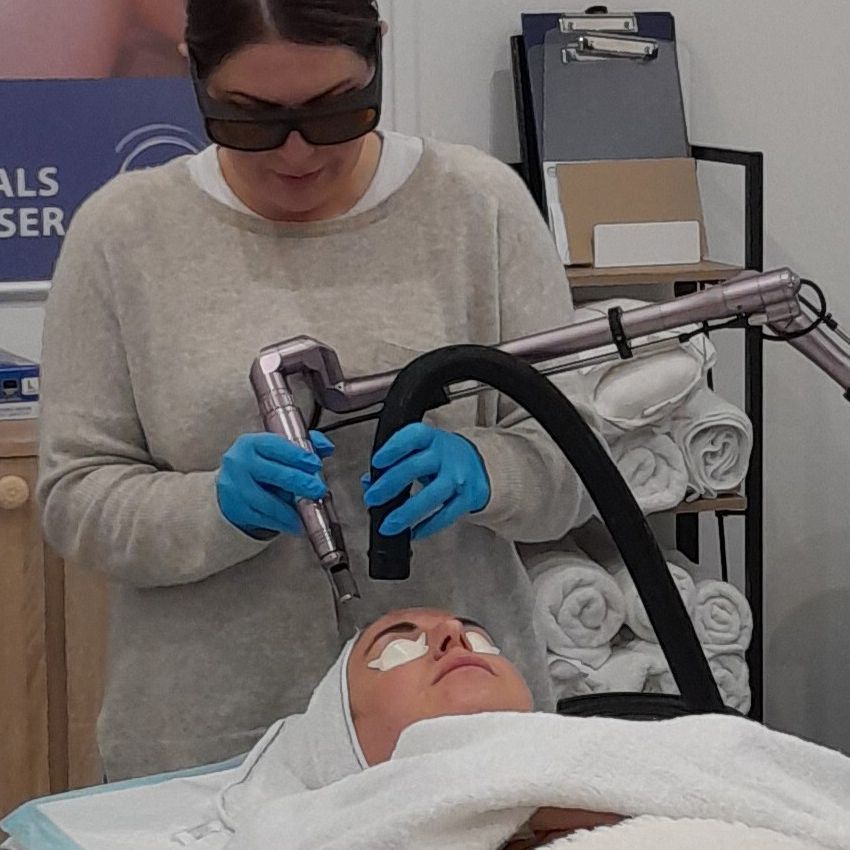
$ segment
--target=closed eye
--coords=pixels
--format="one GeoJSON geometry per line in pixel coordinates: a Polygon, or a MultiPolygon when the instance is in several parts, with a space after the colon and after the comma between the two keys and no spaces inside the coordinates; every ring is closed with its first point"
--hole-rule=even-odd
{"type": "Polygon", "coordinates": [[[420,627],[411,622],[402,621],[391,625],[381,631],[371,642],[366,651],[366,655],[370,654],[372,649],[381,639],[393,634],[408,634],[421,631],[420,627]]]}

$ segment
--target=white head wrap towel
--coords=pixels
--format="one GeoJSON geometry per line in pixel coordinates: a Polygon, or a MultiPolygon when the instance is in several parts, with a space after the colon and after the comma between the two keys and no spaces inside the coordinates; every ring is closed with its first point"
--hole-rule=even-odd
{"type": "Polygon", "coordinates": [[[237,830],[241,822],[265,802],[292,794],[325,787],[368,766],[358,741],[350,709],[347,668],[356,637],[346,644],[337,660],[315,690],[306,711],[277,722],[268,731],[247,757],[235,779],[222,790],[218,799],[219,814],[223,823],[231,829],[237,830]]]}

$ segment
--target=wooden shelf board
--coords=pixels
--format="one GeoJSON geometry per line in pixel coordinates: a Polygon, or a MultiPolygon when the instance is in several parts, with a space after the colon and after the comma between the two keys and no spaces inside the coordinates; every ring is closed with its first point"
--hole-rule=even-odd
{"type": "Polygon", "coordinates": [[[720,512],[743,513],[747,508],[747,500],[745,496],[738,494],[725,494],[713,499],[703,499],[692,502],[684,503],[673,511],[678,514],[690,514],[706,512],[720,512]]]}
{"type": "Polygon", "coordinates": [[[716,283],[726,281],[740,274],[743,269],[739,267],[706,260],[696,264],[614,268],[577,267],[566,267],[566,273],[572,287],[665,284],[692,282],[716,283]]]}

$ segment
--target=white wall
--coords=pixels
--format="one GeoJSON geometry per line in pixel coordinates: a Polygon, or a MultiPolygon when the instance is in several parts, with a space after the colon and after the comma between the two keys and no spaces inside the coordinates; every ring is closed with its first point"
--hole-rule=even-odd
{"type": "MultiPolygon", "coordinates": [[[[836,314],[850,324],[850,252],[846,233],[850,212],[848,161],[850,55],[845,48],[847,0],[822,0],[804,7],[791,0],[670,0],[634,3],[636,10],[667,8],[676,15],[691,137],[694,143],[763,150],[766,160],[766,266],[788,265],[821,283],[836,314]]],[[[766,708],[770,723],[850,752],[850,538],[847,516],[850,492],[850,409],[835,386],[787,346],[771,345],[767,350],[766,501],[766,708]]],[[[400,128],[475,144],[509,160],[518,156],[510,90],[508,36],[518,31],[520,11],[550,11],[555,4],[499,0],[397,0],[392,6],[408,50],[396,57],[406,65],[396,69],[396,97],[407,104],[398,114],[400,128]]],[[[720,215],[733,214],[739,201],[717,186],[709,202],[720,215]]],[[[728,250],[734,229],[719,223],[713,229],[718,256],[728,250]]]]}
{"type": "MultiPolygon", "coordinates": [[[[668,0],[664,5],[677,16],[682,64],[688,98],[691,139],[696,143],[763,150],[766,157],[767,266],[788,265],[822,283],[835,313],[850,323],[850,252],[845,228],[850,216],[848,161],[850,54],[845,50],[846,0],[821,0],[807,7],[802,23],[800,3],[787,0],[668,0]]],[[[847,514],[850,503],[850,408],[835,387],[787,346],[774,345],[767,350],[766,517],[767,715],[772,724],[850,751],[850,535],[847,514]]],[[[507,38],[518,30],[520,10],[550,11],[554,3],[513,0],[383,0],[393,27],[388,85],[388,125],[478,145],[510,161],[517,158],[507,38]]],[[[41,307],[0,305],[0,345],[35,357],[39,351],[41,307]]],[[[720,218],[735,214],[740,200],[716,183],[709,203],[720,218]]],[[[731,250],[737,226],[724,228],[722,220],[712,229],[717,256],[731,250]]],[[[656,9],[656,2],[636,2],[636,9],[656,9]]]]}
{"type": "Polygon", "coordinates": [[[30,303],[14,303],[6,304],[0,303],[0,348],[37,361],[40,357],[42,329],[44,314],[43,305],[30,303]]]}

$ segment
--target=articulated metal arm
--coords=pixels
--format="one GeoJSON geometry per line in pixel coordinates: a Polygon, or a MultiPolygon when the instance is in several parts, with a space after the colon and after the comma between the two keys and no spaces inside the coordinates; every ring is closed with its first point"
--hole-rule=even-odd
{"type": "MultiPolygon", "coordinates": [[[[787,341],[836,381],[850,401],[850,354],[820,328],[796,338],[793,334],[808,327],[798,296],[802,281],[788,268],[761,274],[748,272],[731,281],[690,295],[611,315],[607,318],[584,322],[503,343],[497,348],[536,365],[616,344],[623,351],[631,341],[663,331],[674,331],[690,325],[739,317],[766,324],[779,334],[790,335],[787,341]]],[[[263,349],[252,368],[251,379],[267,429],[308,448],[310,444],[305,422],[293,399],[290,379],[295,376],[306,382],[321,407],[337,413],[350,413],[382,403],[399,372],[386,372],[365,377],[346,378],[336,353],[322,343],[304,335],[263,349]]],[[[359,595],[348,570],[348,558],[330,497],[318,503],[300,499],[297,506],[316,554],[330,576],[337,600],[344,602],[359,595]]],[[[560,363],[541,370],[553,375],[588,364],[584,362],[560,363]]],[[[480,392],[484,387],[475,387],[447,393],[450,399],[480,392]]],[[[597,361],[620,356],[616,353],[597,361]]]]}
{"type": "MultiPolygon", "coordinates": [[[[801,279],[787,268],[762,274],[746,273],[733,280],[690,295],[623,312],[620,320],[625,341],[630,341],[652,334],[710,321],[743,317],[766,324],[783,334],[806,326],[798,296],[801,279]]],[[[298,374],[307,382],[322,407],[337,413],[348,413],[365,409],[382,402],[398,373],[394,371],[347,379],[335,351],[306,335],[264,349],[254,367],[266,376],[275,373],[285,377],[298,374]]],[[[610,345],[616,341],[611,322],[606,318],[576,324],[503,343],[497,348],[534,364],[585,352],[610,345]]],[[[850,355],[837,346],[827,334],[819,330],[789,342],[840,384],[845,391],[850,390],[850,355]]],[[[583,364],[565,364],[563,372],[583,364]]]]}

